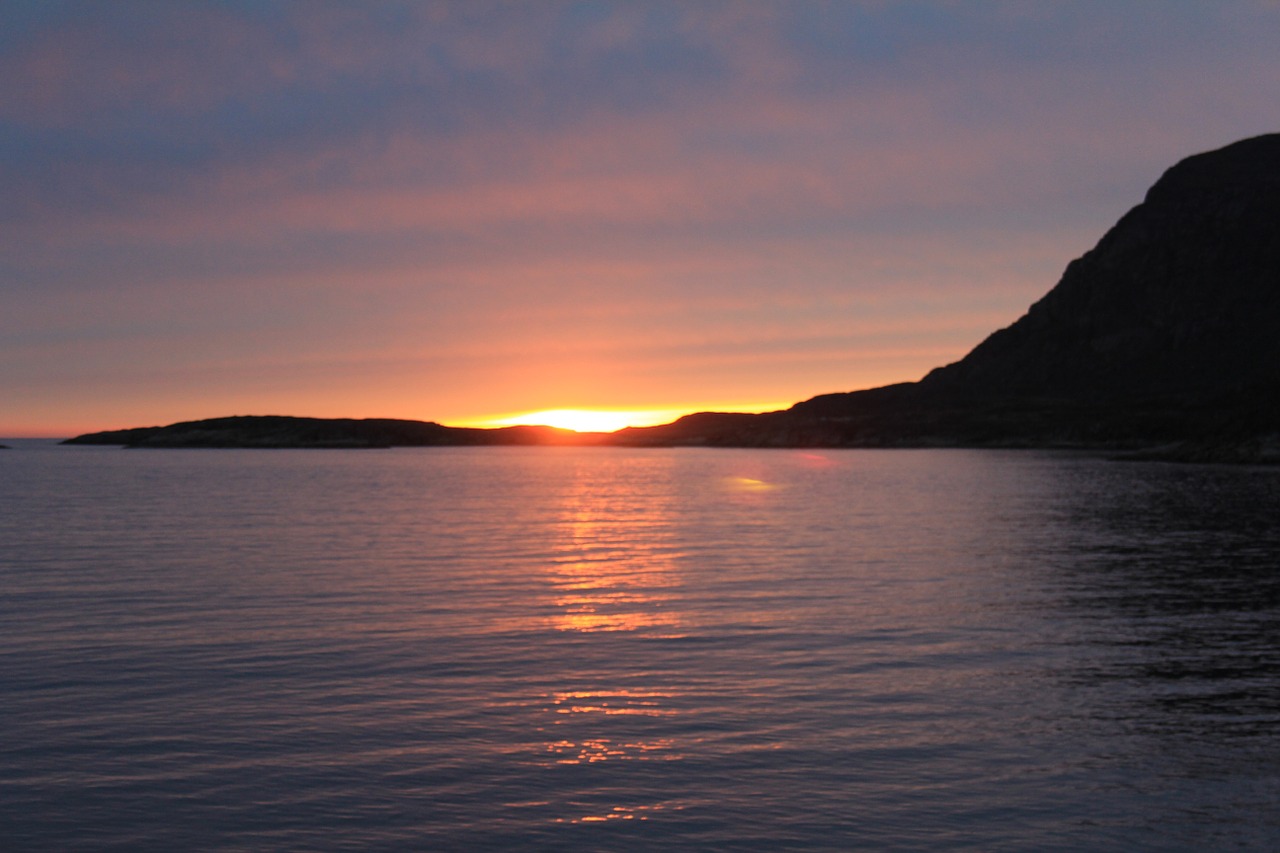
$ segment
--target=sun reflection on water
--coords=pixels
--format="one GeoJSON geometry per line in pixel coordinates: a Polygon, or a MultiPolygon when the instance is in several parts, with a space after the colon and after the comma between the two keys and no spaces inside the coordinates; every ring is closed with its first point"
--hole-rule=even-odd
{"type": "Polygon", "coordinates": [[[778,488],[777,484],[754,478],[742,476],[734,476],[726,479],[726,483],[731,490],[746,492],[754,492],[767,491],[778,488]]]}
{"type": "MultiPolygon", "coordinates": [[[[575,824],[592,823],[619,820],[649,820],[649,813],[661,811],[668,808],[664,803],[640,806],[616,806],[602,814],[593,814],[572,818],[558,818],[555,823],[570,823],[575,824]]],[[[674,806],[671,810],[679,810],[680,806],[674,806]]]]}
{"type": "Polygon", "coordinates": [[[681,583],[676,564],[681,556],[671,531],[672,513],[651,495],[627,489],[625,481],[614,481],[603,487],[597,483],[581,483],[567,496],[562,530],[565,535],[549,568],[549,579],[555,592],[553,621],[557,630],[583,632],[644,630],[666,636],[679,635],[680,615],[674,607],[681,583]]]}
{"type": "Polygon", "coordinates": [[[673,750],[674,742],[671,738],[661,738],[650,741],[615,741],[608,738],[589,738],[581,741],[563,740],[547,744],[547,751],[553,755],[557,764],[592,764],[610,760],[678,760],[684,757],[673,750]]]}
{"type": "MultiPolygon", "coordinates": [[[[578,479],[562,494],[562,510],[552,557],[544,568],[549,626],[559,634],[576,634],[610,656],[629,644],[683,637],[688,629],[683,622],[683,564],[688,556],[677,543],[677,516],[664,483],[638,479],[627,468],[612,469],[603,477],[598,467],[578,479]]],[[[578,676],[543,695],[541,706],[542,764],[559,772],[599,773],[618,764],[682,761],[690,745],[671,734],[681,711],[682,693],[651,674],[619,671],[613,679],[586,664],[578,676]]],[[[655,812],[680,809],[679,803],[664,800],[661,792],[634,791],[605,802],[563,802],[555,823],[582,824],[648,820],[655,812]]]]}
{"type": "Polygon", "coordinates": [[[601,713],[607,716],[629,715],[634,716],[670,716],[676,712],[663,707],[660,700],[674,696],[671,692],[618,690],[614,691],[581,691],[556,694],[552,704],[557,714],[601,713]]]}

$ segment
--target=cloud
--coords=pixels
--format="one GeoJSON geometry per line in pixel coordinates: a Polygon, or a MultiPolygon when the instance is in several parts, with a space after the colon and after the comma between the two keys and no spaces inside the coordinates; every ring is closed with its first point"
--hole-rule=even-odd
{"type": "Polygon", "coordinates": [[[1176,38],[1162,45],[1149,36],[1150,10],[1076,12],[1073,4],[994,6],[985,11],[892,4],[627,4],[586,7],[552,3],[496,7],[472,3],[417,5],[280,4],[261,12],[252,4],[190,7],[80,4],[0,58],[6,77],[23,81],[0,104],[12,125],[0,182],[9,201],[6,226],[123,239],[188,232],[217,239],[229,230],[440,230],[442,219],[464,231],[512,222],[645,224],[663,217],[676,226],[733,216],[865,218],[875,210],[996,209],[1000,202],[1026,208],[1071,184],[1063,173],[1115,175],[1135,159],[1229,141],[1230,134],[1184,126],[1183,98],[1237,123],[1261,103],[1235,91],[1227,106],[1219,98],[1225,80],[1279,80],[1268,50],[1208,56],[1197,34],[1262,43],[1222,16],[1195,14],[1196,33],[1177,16],[1158,31],[1176,38]],[[1124,136],[1097,133],[1098,126],[1125,128],[1124,136]]]}
{"type": "Polygon", "coordinates": [[[0,9],[0,76],[16,82],[0,95],[0,293],[0,395],[46,393],[103,405],[94,381],[122,399],[187,402],[186,375],[216,402],[320,399],[390,401],[398,384],[451,413],[499,396],[689,395],[790,397],[916,376],[1017,316],[1177,158],[1280,124],[1280,65],[1274,58],[1280,11],[1264,3],[1221,6],[1070,3],[475,3],[14,3],[0,9]]]}

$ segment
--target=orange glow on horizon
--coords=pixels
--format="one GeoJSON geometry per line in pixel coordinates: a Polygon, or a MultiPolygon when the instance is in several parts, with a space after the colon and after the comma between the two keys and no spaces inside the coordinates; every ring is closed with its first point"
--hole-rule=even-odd
{"type": "Polygon", "coordinates": [[[757,413],[788,408],[792,403],[771,403],[722,406],[627,410],[566,408],[541,410],[519,414],[483,417],[462,421],[451,421],[449,425],[458,426],[492,428],[520,425],[550,426],[580,432],[612,432],[629,427],[646,427],[670,423],[686,415],[701,411],[742,412],[757,413]]]}
{"type": "Polygon", "coordinates": [[[611,432],[631,426],[650,426],[669,422],[687,413],[682,410],[628,411],[581,409],[565,409],[544,410],[490,421],[491,426],[544,425],[581,432],[611,432]]]}

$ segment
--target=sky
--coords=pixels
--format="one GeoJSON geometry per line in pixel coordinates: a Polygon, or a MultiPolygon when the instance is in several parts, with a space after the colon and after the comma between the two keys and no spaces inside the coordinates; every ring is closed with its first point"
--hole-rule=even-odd
{"type": "Polygon", "coordinates": [[[917,379],[1015,320],[1179,158],[1280,127],[1280,2],[1218,2],[855,2],[704,0],[613,2],[223,2],[5,0],[0,11],[0,436],[53,436],[237,414],[412,418],[464,426],[550,409],[624,410],[667,420],[683,411],[776,409],[815,395],[917,379]]]}

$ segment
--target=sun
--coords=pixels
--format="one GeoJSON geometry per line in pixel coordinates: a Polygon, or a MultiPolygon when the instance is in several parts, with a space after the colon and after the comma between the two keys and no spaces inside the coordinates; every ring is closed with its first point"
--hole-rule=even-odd
{"type": "Polygon", "coordinates": [[[631,426],[646,426],[669,422],[685,412],[659,411],[626,411],[571,409],[553,409],[528,413],[493,421],[493,426],[534,425],[550,426],[580,432],[612,432],[631,426]]]}
{"type": "Polygon", "coordinates": [[[448,422],[453,426],[490,429],[524,425],[554,427],[582,433],[610,433],[629,427],[647,427],[668,424],[694,412],[707,411],[759,413],[787,408],[788,403],[704,404],[676,408],[671,407],[642,409],[595,409],[561,408],[467,418],[448,422]]]}

